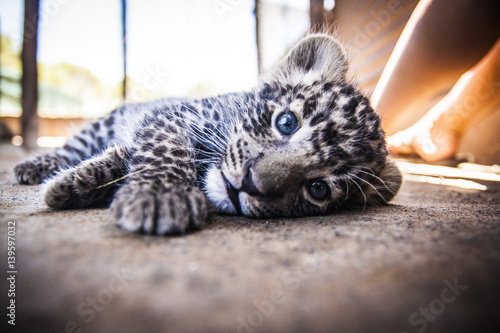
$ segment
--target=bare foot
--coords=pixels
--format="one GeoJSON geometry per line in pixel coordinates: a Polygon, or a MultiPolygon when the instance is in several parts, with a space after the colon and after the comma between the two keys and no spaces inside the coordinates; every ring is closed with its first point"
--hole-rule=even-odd
{"type": "Polygon", "coordinates": [[[440,126],[438,121],[434,123],[430,122],[425,121],[416,123],[416,124],[404,131],[401,131],[388,138],[388,144],[389,148],[393,153],[406,155],[416,153],[424,160],[428,162],[434,162],[451,158],[456,154],[460,140],[460,133],[440,126]]]}

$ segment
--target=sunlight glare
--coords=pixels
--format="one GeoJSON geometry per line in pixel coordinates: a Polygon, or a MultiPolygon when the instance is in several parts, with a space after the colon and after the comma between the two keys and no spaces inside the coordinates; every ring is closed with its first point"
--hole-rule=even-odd
{"type": "Polygon", "coordinates": [[[437,176],[459,178],[473,179],[477,180],[494,181],[500,181],[500,175],[495,173],[480,171],[474,171],[469,169],[465,170],[460,168],[456,168],[444,166],[434,165],[397,161],[397,164],[401,171],[405,173],[429,176],[437,176]]]}
{"type": "Polygon", "coordinates": [[[16,135],[12,137],[11,142],[14,146],[21,146],[23,143],[23,138],[21,136],[17,135],[16,135]]]}
{"type": "Polygon", "coordinates": [[[438,185],[447,186],[464,189],[472,190],[485,191],[488,187],[473,181],[462,179],[454,179],[439,177],[424,176],[409,174],[405,174],[404,177],[405,180],[410,181],[438,185]]]}
{"type": "Polygon", "coordinates": [[[66,138],[62,137],[61,137],[42,136],[37,139],[37,144],[39,147],[48,148],[52,148],[59,147],[63,146],[66,142],[66,138]]]}

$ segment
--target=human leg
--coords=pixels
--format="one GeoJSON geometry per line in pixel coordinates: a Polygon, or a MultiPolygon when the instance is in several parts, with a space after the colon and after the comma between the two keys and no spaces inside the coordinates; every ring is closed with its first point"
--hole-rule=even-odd
{"type": "Polygon", "coordinates": [[[426,102],[449,89],[460,77],[483,57],[495,42],[500,32],[500,23],[496,15],[500,10],[500,2],[482,0],[478,1],[464,0],[422,0],[417,6],[402,34],[376,88],[372,98],[372,103],[381,116],[384,129],[389,134],[393,134],[418,120],[426,110],[424,108],[426,102]]]}
{"type": "Polygon", "coordinates": [[[427,161],[436,161],[452,157],[457,150],[461,137],[467,128],[496,111],[500,110],[500,38],[493,47],[482,60],[462,76],[447,95],[432,108],[417,122],[409,128],[396,134],[389,138],[389,147],[391,151],[401,154],[407,154],[415,152],[427,161]]]}

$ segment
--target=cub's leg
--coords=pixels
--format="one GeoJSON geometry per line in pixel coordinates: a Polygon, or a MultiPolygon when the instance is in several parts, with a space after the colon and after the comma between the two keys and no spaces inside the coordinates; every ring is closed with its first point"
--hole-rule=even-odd
{"type": "Polygon", "coordinates": [[[107,150],[101,155],[82,162],[78,166],[62,171],[47,183],[45,188],[44,199],[48,206],[54,209],[64,209],[108,206],[111,201],[113,196],[128,170],[128,164],[127,160],[129,153],[126,148],[119,148],[115,147],[107,150]]]}
{"type": "Polygon", "coordinates": [[[56,174],[61,170],[71,167],[90,157],[99,153],[113,142],[115,135],[113,127],[116,117],[120,115],[119,110],[115,111],[92,123],[71,139],[64,146],[57,149],[46,154],[33,156],[15,166],[14,172],[17,180],[20,184],[39,184],[56,174]]]}
{"type": "Polygon", "coordinates": [[[181,126],[171,123],[169,132],[162,131],[153,124],[142,129],[138,134],[135,141],[141,148],[136,150],[130,161],[130,176],[117,192],[111,205],[112,214],[118,225],[127,230],[141,233],[162,235],[176,233],[183,233],[190,229],[198,228],[204,224],[208,214],[208,208],[207,199],[203,192],[196,186],[196,171],[192,152],[190,148],[190,141],[186,138],[181,126]]]}

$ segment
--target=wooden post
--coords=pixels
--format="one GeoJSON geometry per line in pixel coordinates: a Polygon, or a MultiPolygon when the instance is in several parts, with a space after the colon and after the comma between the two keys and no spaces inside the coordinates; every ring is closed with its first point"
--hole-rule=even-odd
{"type": "Polygon", "coordinates": [[[122,0],[121,2],[122,12],[122,44],[123,50],[122,48],[123,56],[123,81],[122,92],[123,100],[125,103],[127,96],[127,46],[126,39],[127,41],[126,34],[126,25],[127,19],[126,15],[127,13],[126,0],[122,0]]]}
{"type": "Polygon", "coordinates": [[[310,31],[313,32],[322,32],[324,23],[325,22],[324,9],[324,0],[310,0],[310,31]]]}
{"type": "Polygon", "coordinates": [[[21,58],[22,62],[22,78],[21,82],[22,88],[22,96],[21,101],[23,113],[21,119],[21,134],[23,138],[23,146],[28,149],[33,149],[37,147],[36,141],[38,134],[38,116],[37,112],[38,96],[37,49],[38,29],[39,7],[39,0],[25,0],[23,43],[21,58]]]}

